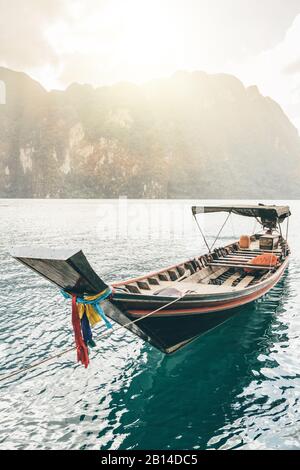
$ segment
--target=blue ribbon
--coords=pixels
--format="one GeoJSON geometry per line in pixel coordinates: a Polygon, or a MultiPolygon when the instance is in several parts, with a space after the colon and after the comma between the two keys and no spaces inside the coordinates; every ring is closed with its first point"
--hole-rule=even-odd
{"type": "Polygon", "coordinates": [[[85,344],[93,347],[95,344],[93,340],[93,337],[91,327],[85,311],[81,320],[81,325],[82,333],[85,344]]]}
{"type": "MultiPolygon", "coordinates": [[[[103,293],[102,295],[93,300],[87,300],[81,297],[77,297],[76,303],[80,303],[86,305],[93,305],[97,312],[100,316],[108,329],[112,328],[112,325],[107,318],[100,304],[100,302],[101,302],[107,298],[112,292],[111,288],[109,286],[103,293]]],[[[67,299],[71,297],[68,293],[63,290],[61,292],[63,296],[67,299]]]]}

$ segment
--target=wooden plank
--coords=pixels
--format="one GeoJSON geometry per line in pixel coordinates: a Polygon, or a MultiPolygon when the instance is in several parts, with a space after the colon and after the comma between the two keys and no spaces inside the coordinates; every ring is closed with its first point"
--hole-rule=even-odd
{"type": "Polygon", "coordinates": [[[218,260],[238,260],[243,260],[247,261],[251,260],[255,258],[256,257],[252,255],[250,256],[227,256],[218,258],[218,260]]]}
{"type": "Polygon", "coordinates": [[[108,288],[108,286],[95,272],[81,250],[41,248],[20,247],[13,250],[11,254],[13,257],[56,285],[70,293],[81,295],[85,294],[94,295],[108,288]]]}
{"type": "Polygon", "coordinates": [[[256,250],[246,249],[240,249],[236,252],[243,253],[255,253],[259,254],[264,253],[279,253],[279,254],[283,251],[278,249],[271,251],[273,250],[254,249],[256,250]]]}
{"type": "Polygon", "coordinates": [[[212,262],[207,264],[210,266],[224,266],[236,268],[246,268],[246,267],[252,270],[272,270],[274,267],[265,266],[261,265],[235,264],[228,264],[217,262],[212,262]]]}
{"type": "Polygon", "coordinates": [[[272,253],[276,255],[276,254],[279,255],[283,252],[280,250],[276,250],[272,251],[268,250],[261,250],[249,251],[245,251],[245,252],[241,250],[242,251],[237,251],[237,253],[245,254],[245,255],[249,254],[260,255],[264,253],[272,253]]]}
{"type": "MultiPolygon", "coordinates": [[[[254,264],[249,263],[249,261],[239,260],[241,261],[228,260],[224,260],[220,259],[215,261],[216,262],[223,266],[230,266],[241,265],[245,267],[252,267],[254,264]]],[[[267,264],[255,264],[255,266],[266,267],[272,267],[269,263],[267,264]]]]}
{"type": "Polygon", "coordinates": [[[248,286],[252,281],[254,278],[255,280],[255,276],[250,276],[250,275],[245,277],[234,287],[237,288],[244,288],[248,286]]]}
{"type": "Polygon", "coordinates": [[[222,265],[227,266],[225,265],[237,264],[241,264],[245,265],[249,264],[249,261],[247,260],[233,260],[220,259],[213,261],[219,263],[222,265]]]}
{"type": "Polygon", "coordinates": [[[222,268],[216,271],[210,276],[209,276],[212,280],[216,279],[223,274],[229,270],[229,268],[225,267],[227,268],[222,268]]]}
{"type": "Polygon", "coordinates": [[[206,277],[202,280],[201,279],[201,284],[207,284],[211,281],[210,280],[218,279],[217,278],[229,270],[228,266],[223,268],[219,269],[210,275],[206,277]]]}
{"type": "Polygon", "coordinates": [[[223,262],[221,261],[236,263],[248,263],[252,261],[252,258],[248,259],[246,259],[240,258],[242,259],[234,258],[231,258],[227,259],[219,259],[215,261],[219,261],[223,262]]]}
{"type": "MultiPolygon", "coordinates": [[[[228,256],[222,257],[213,261],[218,262],[224,264],[224,265],[233,264],[251,265],[252,267],[251,261],[255,260],[256,256],[250,255],[249,257],[245,257],[242,255],[238,256],[228,256]]],[[[257,264],[257,266],[264,267],[271,267],[269,263],[259,263],[261,264],[257,264]]]]}
{"type": "Polygon", "coordinates": [[[222,286],[233,286],[231,285],[235,282],[234,281],[238,279],[241,275],[240,273],[236,273],[232,275],[223,283],[222,282],[222,286]]]}
{"type": "Polygon", "coordinates": [[[254,253],[248,253],[234,252],[236,253],[232,253],[228,255],[225,255],[225,257],[232,257],[230,256],[237,257],[242,257],[251,258],[256,256],[256,254],[254,253]]]}

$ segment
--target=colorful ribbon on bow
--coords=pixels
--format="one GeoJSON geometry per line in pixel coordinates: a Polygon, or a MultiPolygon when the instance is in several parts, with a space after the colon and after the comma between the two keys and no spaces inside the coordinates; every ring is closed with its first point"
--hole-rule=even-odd
{"type": "Polygon", "coordinates": [[[74,334],[77,353],[77,361],[82,363],[86,368],[89,363],[88,346],[95,346],[92,336],[91,326],[93,326],[100,321],[103,320],[107,328],[112,328],[111,324],[105,315],[100,303],[108,297],[112,292],[109,287],[104,291],[94,296],[77,297],[74,293],[71,295],[62,290],[62,295],[67,299],[72,298],[72,322],[74,334]]]}

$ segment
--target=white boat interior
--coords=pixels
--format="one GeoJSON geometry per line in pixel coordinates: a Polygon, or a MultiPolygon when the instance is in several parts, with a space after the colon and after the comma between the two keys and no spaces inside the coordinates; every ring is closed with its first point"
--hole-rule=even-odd
{"type": "Polygon", "coordinates": [[[164,270],[120,283],[113,285],[117,292],[123,292],[135,294],[177,297],[180,293],[197,294],[209,294],[238,291],[263,281],[278,269],[284,260],[287,247],[285,240],[280,236],[277,249],[267,250],[261,249],[259,239],[261,235],[251,235],[249,247],[241,249],[239,241],[225,247],[216,249],[211,253],[168,268],[164,270]],[[252,265],[251,262],[259,255],[268,253],[277,257],[276,265],[252,265]]]}

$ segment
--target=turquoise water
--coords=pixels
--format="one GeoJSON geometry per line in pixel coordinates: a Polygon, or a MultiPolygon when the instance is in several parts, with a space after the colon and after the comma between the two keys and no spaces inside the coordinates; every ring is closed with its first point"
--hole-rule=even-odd
{"type": "MultiPolygon", "coordinates": [[[[300,324],[299,317],[300,295],[300,241],[298,236],[300,223],[300,202],[291,202],[292,212],[289,235],[292,252],[291,266],[281,282],[262,299],[244,308],[230,321],[168,358],[125,330],[118,331],[108,339],[100,340],[91,355],[91,366],[87,370],[76,364],[74,352],[0,384],[0,449],[290,449],[300,449],[300,422],[299,407],[300,385],[300,324]]],[[[0,242],[0,375],[25,366],[73,345],[70,321],[70,307],[54,286],[13,260],[8,254],[10,247],[16,245],[35,245],[81,247],[98,273],[108,281],[140,274],[204,252],[204,246],[191,219],[188,201],[165,202],[61,201],[0,200],[1,237],[0,242]]],[[[234,218],[222,235],[221,244],[226,243],[242,232],[248,233],[254,228],[251,220],[234,218]]],[[[212,216],[205,228],[210,235],[217,230],[224,218],[212,216]]]]}

